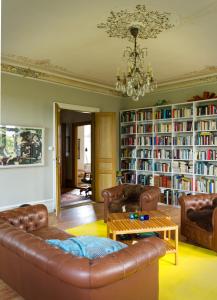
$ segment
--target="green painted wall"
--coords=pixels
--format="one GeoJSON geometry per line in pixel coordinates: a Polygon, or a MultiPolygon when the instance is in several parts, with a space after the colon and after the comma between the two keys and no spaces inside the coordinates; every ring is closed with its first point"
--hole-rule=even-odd
{"type": "Polygon", "coordinates": [[[9,75],[3,74],[2,77],[1,117],[1,123],[5,124],[38,127],[45,127],[45,166],[39,167],[33,167],[6,169],[0,169],[0,184],[1,196],[0,209],[18,205],[22,203],[31,202],[36,202],[40,201],[45,202],[51,207],[53,196],[53,152],[48,150],[48,147],[53,145],[53,102],[59,102],[85,106],[97,107],[102,111],[108,111],[117,112],[117,120],[120,107],[121,98],[107,96],[99,94],[84,91],[64,86],[52,84],[46,82],[9,75]]]}

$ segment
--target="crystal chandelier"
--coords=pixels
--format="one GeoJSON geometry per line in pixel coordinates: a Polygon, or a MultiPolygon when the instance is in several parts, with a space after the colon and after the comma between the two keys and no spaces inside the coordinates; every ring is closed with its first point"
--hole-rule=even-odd
{"type": "Polygon", "coordinates": [[[109,16],[106,21],[97,25],[98,28],[105,30],[109,37],[113,37],[130,40],[134,42],[134,48],[128,47],[125,49],[123,57],[127,59],[127,71],[121,75],[118,71],[117,75],[116,90],[121,92],[125,95],[132,97],[136,101],[147,93],[153,91],[157,86],[156,82],[154,79],[152,69],[149,64],[145,70],[144,63],[145,53],[147,56],[147,49],[141,49],[137,44],[137,39],[155,39],[162,32],[172,28],[175,25],[170,22],[171,13],[154,10],[147,10],[145,5],[136,5],[135,11],[131,12],[125,9],[117,12],[111,11],[109,16]]]}
{"type": "Polygon", "coordinates": [[[147,57],[147,48],[141,49],[137,44],[137,39],[139,31],[138,27],[131,26],[129,29],[132,36],[134,40],[134,48],[128,47],[125,50],[123,55],[127,60],[127,72],[125,72],[122,77],[119,71],[117,74],[116,90],[123,93],[123,94],[133,98],[132,99],[137,102],[141,96],[142,98],[145,94],[154,90],[157,86],[156,80],[154,80],[152,68],[150,64],[148,64],[146,71],[144,65],[144,61],[145,53],[147,57]]]}

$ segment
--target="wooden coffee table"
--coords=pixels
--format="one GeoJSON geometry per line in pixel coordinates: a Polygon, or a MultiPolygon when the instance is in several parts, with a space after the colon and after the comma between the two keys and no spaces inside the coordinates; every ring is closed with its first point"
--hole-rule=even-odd
{"type": "Polygon", "coordinates": [[[109,215],[107,226],[107,231],[108,237],[110,237],[116,241],[117,235],[132,234],[144,233],[149,232],[163,232],[163,239],[166,245],[166,253],[171,253],[175,254],[175,264],[178,265],[178,226],[172,221],[170,217],[163,213],[159,211],[143,211],[138,214],[148,214],[150,217],[150,219],[145,221],[133,220],[129,219],[129,213],[114,213],[109,215]],[[174,231],[175,237],[174,242],[171,238],[171,232],[174,231]]]}

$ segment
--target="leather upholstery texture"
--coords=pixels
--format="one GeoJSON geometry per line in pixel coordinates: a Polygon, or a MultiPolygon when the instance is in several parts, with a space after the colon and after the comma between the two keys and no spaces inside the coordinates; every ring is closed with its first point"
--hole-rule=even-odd
{"type": "Polygon", "coordinates": [[[84,300],[158,300],[158,259],[165,254],[165,245],[162,240],[154,237],[145,239],[136,244],[116,252],[103,257],[91,260],[71,255],[46,243],[43,239],[52,238],[67,238],[69,235],[54,227],[48,227],[48,214],[45,205],[37,205],[0,213],[0,277],[21,295],[26,299],[33,300],[59,300],[63,299],[84,300]]]}
{"type": "Polygon", "coordinates": [[[104,200],[104,221],[107,222],[108,216],[109,213],[122,212],[122,208],[124,205],[129,206],[128,211],[143,210],[157,210],[157,204],[160,199],[160,188],[153,186],[145,186],[137,184],[123,184],[110,188],[102,190],[102,196],[104,200]],[[129,201],[126,196],[131,193],[130,206],[129,201]]]}
{"type": "Polygon", "coordinates": [[[192,241],[206,248],[213,250],[217,252],[217,208],[213,209],[212,220],[212,230],[210,231],[207,230],[198,225],[197,222],[191,221],[188,217],[188,211],[199,211],[204,208],[208,207],[212,207],[213,200],[217,198],[217,194],[199,194],[197,195],[192,195],[184,196],[180,197],[179,202],[181,206],[181,233],[190,241],[192,241]]]}

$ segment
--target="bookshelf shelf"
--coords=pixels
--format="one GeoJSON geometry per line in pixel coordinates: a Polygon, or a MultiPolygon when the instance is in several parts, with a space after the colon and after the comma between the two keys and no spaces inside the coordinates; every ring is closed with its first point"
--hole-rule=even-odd
{"type": "Polygon", "coordinates": [[[120,169],[125,173],[124,182],[138,183],[146,185],[155,185],[161,188],[166,204],[178,205],[178,199],[181,194],[217,193],[217,176],[212,174],[216,174],[217,166],[217,99],[209,99],[198,101],[181,103],[128,110],[120,111],[121,163],[126,168],[120,169]],[[211,175],[203,175],[204,172],[211,175]]]}

